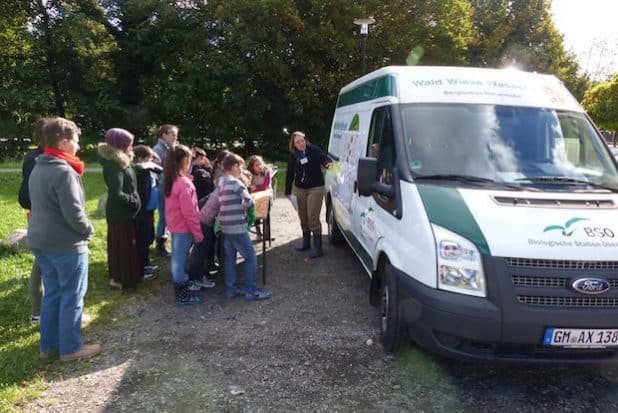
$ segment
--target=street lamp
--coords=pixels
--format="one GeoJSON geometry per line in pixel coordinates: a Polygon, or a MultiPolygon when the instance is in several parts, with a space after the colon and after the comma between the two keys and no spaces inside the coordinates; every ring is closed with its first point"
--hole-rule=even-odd
{"type": "Polygon", "coordinates": [[[375,23],[375,19],[371,17],[368,18],[360,18],[354,19],[354,24],[359,25],[360,27],[360,32],[362,39],[362,49],[361,53],[362,67],[362,75],[364,75],[366,71],[366,41],[368,34],[368,26],[375,23]]]}

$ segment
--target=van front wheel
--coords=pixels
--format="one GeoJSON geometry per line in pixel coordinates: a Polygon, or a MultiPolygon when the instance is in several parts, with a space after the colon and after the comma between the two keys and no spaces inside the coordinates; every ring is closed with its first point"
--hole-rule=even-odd
{"type": "Polygon", "coordinates": [[[331,204],[327,209],[327,218],[326,216],[328,231],[328,238],[331,244],[336,245],[342,245],[344,240],[343,236],[335,218],[333,208],[331,204]]]}
{"type": "Polygon", "coordinates": [[[384,350],[388,353],[396,353],[402,346],[404,335],[404,326],[401,320],[401,315],[399,309],[399,297],[397,289],[397,284],[394,269],[390,263],[385,264],[381,293],[380,324],[380,335],[384,350]]]}

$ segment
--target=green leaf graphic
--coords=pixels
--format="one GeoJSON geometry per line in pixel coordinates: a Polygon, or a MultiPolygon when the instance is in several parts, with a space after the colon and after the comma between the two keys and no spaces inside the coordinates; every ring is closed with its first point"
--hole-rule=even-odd
{"type": "Polygon", "coordinates": [[[568,228],[573,224],[579,221],[587,221],[590,219],[576,217],[567,221],[565,225],[565,228],[568,228]]]}
{"type": "Polygon", "coordinates": [[[544,228],[543,232],[546,232],[554,230],[559,230],[562,232],[563,232],[565,228],[561,226],[557,225],[552,225],[544,228]]]}

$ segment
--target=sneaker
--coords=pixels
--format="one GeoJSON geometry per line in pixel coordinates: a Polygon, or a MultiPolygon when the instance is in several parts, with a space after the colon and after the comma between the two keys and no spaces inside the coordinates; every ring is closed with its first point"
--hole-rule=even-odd
{"type": "Polygon", "coordinates": [[[93,357],[97,355],[101,352],[101,345],[97,344],[87,345],[85,344],[80,350],[70,354],[61,356],[60,359],[62,362],[66,362],[81,359],[85,359],[93,357]]]}
{"type": "Polygon", "coordinates": [[[187,286],[188,287],[186,287],[188,291],[196,292],[201,290],[201,286],[197,284],[199,283],[198,282],[194,280],[190,280],[192,281],[188,281],[187,286]]]}
{"type": "Polygon", "coordinates": [[[36,323],[40,322],[40,315],[32,315],[30,321],[32,323],[36,323]]]}
{"type": "Polygon", "coordinates": [[[256,288],[253,292],[245,292],[245,299],[248,301],[260,301],[264,300],[269,299],[271,295],[268,291],[256,288]]]}
{"type": "Polygon", "coordinates": [[[152,264],[150,265],[146,265],[144,268],[145,273],[152,273],[157,271],[161,268],[157,265],[152,265],[152,264]]]}
{"type": "Polygon", "coordinates": [[[210,274],[219,272],[220,270],[220,265],[216,263],[213,263],[208,269],[208,271],[210,274]]]}
{"type": "Polygon", "coordinates": [[[192,282],[202,288],[212,288],[216,285],[214,281],[208,277],[207,276],[203,276],[201,280],[193,280],[192,282]]]}
{"type": "Polygon", "coordinates": [[[144,275],[144,280],[153,280],[157,278],[157,274],[156,274],[152,272],[145,272],[144,275]]]}

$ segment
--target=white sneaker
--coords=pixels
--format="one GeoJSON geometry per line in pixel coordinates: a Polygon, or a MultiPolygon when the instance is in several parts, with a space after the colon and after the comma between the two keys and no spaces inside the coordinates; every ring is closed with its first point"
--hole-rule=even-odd
{"type": "Polygon", "coordinates": [[[215,287],[216,283],[205,276],[203,276],[201,280],[195,280],[191,282],[202,288],[211,288],[215,287]]]}
{"type": "Polygon", "coordinates": [[[145,272],[144,275],[144,280],[153,280],[157,278],[157,274],[150,272],[145,272]]]}

